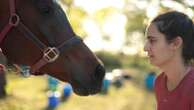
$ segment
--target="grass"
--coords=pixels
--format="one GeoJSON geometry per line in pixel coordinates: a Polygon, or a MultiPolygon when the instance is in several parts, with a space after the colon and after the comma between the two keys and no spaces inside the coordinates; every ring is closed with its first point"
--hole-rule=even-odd
{"type": "Polygon", "coordinates": [[[81,97],[73,95],[72,98],[73,100],[70,99],[68,102],[60,105],[57,110],[91,110],[92,107],[92,110],[154,110],[155,107],[154,102],[154,98],[153,93],[151,93],[147,91],[143,91],[130,82],[125,82],[125,86],[120,89],[117,89],[113,87],[111,87],[108,95],[99,95],[86,97],[81,97]]]}
{"type": "MultiPolygon", "coordinates": [[[[111,86],[107,95],[102,95],[98,94],[93,96],[81,97],[74,94],[73,94],[67,102],[62,103],[58,106],[56,110],[155,110],[155,101],[153,93],[145,90],[144,87],[136,83],[137,79],[133,79],[129,81],[125,81],[123,87],[119,89],[114,88],[116,87],[111,86]]],[[[26,78],[22,78],[17,75],[11,74],[12,75],[8,75],[8,86],[7,84],[8,97],[0,100],[0,110],[43,110],[46,108],[47,104],[46,86],[47,86],[46,78],[45,76],[35,77],[26,78]]]]}

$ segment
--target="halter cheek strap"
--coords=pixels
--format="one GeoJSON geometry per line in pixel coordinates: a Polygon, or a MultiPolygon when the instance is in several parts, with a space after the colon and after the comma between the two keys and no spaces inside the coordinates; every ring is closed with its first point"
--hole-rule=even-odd
{"type": "Polygon", "coordinates": [[[13,27],[15,27],[19,24],[20,20],[19,16],[16,14],[15,9],[15,0],[9,0],[10,8],[10,15],[9,22],[8,23],[0,33],[0,42],[1,44],[6,35],[11,29],[13,27]]]}
{"type": "Polygon", "coordinates": [[[20,17],[19,16],[16,12],[15,5],[15,0],[9,0],[10,8],[10,16],[8,24],[6,24],[2,31],[0,33],[0,45],[2,42],[4,38],[5,40],[5,38],[8,33],[13,27],[17,28],[20,32],[24,34],[24,36],[28,38],[30,40],[41,50],[43,54],[42,58],[33,65],[31,66],[30,70],[31,74],[36,75],[40,75],[44,73],[40,73],[39,70],[40,68],[49,63],[55,62],[58,57],[59,57],[61,52],[62,52],[67,48],[74,45],[79,43],[83,41],[79,38],[80,37],[75,36],[68,40],[63,42],[63,43],[56,47],[51,47],[47,46],[38,39],[24,24],[20,21],[20,17]]]}

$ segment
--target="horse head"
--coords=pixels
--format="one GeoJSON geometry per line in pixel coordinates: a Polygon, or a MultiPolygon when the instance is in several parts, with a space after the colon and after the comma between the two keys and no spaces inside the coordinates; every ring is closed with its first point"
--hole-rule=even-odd
{"type": "Polygon", "coordinates": [[[75,33],[72,28],[64,12],[58,3],[54,0],[1,0],[0,3],[0,42],[0,46],[3,52],[8,59],[12,62],[18,64],[26,65],[30,66],[32,74],[37,75],[44,74],[48,74],[58,79],[63,81],[68,82],[72,85],[74,92],[79,95],[85,95],[94,94],[100,91],[105,70],[102,64],[98,59],[84,43],[75,33]]]}

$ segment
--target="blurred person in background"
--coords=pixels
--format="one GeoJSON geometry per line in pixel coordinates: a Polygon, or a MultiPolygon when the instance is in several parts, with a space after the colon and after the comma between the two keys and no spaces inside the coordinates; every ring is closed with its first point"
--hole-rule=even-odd
{"type": "Polygon", "coordinates": [[[156,78],[154,86],[154,90],[156,95],[157,106],[157,110],[194,110],[194,69],[191,65],[194,58],[194,25],[191,19],[187,15],[180,12],[175,11],[171,11],[160,15],[153,19],[151,23],[147,29],[147,40],[144,49],[147,53],[151,64],[155,65],[157,67],[161,70],[161,74],[156,78]]]}

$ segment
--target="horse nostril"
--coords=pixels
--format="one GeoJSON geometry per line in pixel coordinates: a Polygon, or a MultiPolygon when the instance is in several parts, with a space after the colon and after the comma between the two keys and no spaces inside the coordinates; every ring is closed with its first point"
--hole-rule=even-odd
{"type": "Polygon", "coordinates": [[[96,67],[95,74],[94,75],[96,79],[101,80],[104,78],[105,72],[105,68],[101,65],[100,64],[96,67]]]}

